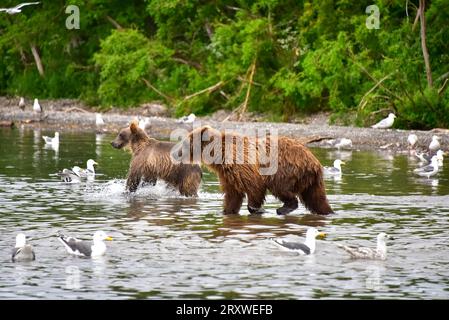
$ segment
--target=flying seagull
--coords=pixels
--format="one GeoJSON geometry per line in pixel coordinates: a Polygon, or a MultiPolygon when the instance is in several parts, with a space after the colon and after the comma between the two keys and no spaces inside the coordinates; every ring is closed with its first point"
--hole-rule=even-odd
{"type": "Polygon", "coordinates": [[[372,126],[371,126],[372,128],[385,129],[392,127],[395,118],[396,118],[395,114],[391,113],[390,113],[387,118],[384,119],[372,126]]]}
{"type": "Polygon", "coordinates": [[[66,236],[59,232],[57,234],[59,241],[63,244],[66,249],[68,253],[79,256],[90,257],[94,257],[103,255],[106,251],[106,244],[102,241],[107,240],[109,241],[113,239],[105,234],[107,233],[101,231],[96,231],[93,236],[93,242],[82,241],[72,237],[66,236]]]}
{"type": "Polygon", "coordinates": [[[423,176],[429,178],[439,172],[439,162],[438,157],[439,156],[435,155],[431,158],[431,164],[426,166],[415,169],[414,172],[420,176],[423,176]]]}
{"type": "Polygon", "coordinates": [[[271,240],[282,248],[280,249],[298,252],[301,255],[309,255],[315,253],[316,241],[316,237],[319,236],[325,237],[327,235],[324,233],[319,231],[315,228],[312,227],[307,230],[306,235],[306,239],[304,243],[294,242],[288,242],[284,240],[280,239],[273,239],[271,240]]]}
{"type": "Polygon", "coordinates": [[[341,166],[343,164],[345,164],[346,163],[340,160],[341,159],[336,159],[333,164],[333,167],[324,167],[324,173],[328,175],[339,175],[342,173],[341,166]]]}
{"type": "Polygon", "coordinates": [[[29,2],[25,3],[22,3],[12,8],[0,8],[0,12],[4,12],[3,11],[11,15],[13,15],[21,12],[22,10],[21,8],[25,7],[25,6],[38,4],[41,2],[29,2]]]}
{"type": "Polygon", "coordinates": [[[377,237],[377,248],[358,247],[354,247],[342,245],[338,244],[338,246],[350,254],[350,257],[354,259],[366,259],[381,260],[385,260],[387,256],[386,239],[394,239],[385,233],[380,233],[377,237]]]}
{"type": "Polygon", "coordinates": [[[19,233],[16,237],[16,244],[12,251],[12,260],[13,262],[18,261],[31,261],[35,260],[35,254],[31,245],[27,244],[26,243],[26,238],[25,234],[21,233],[19,233]]]}

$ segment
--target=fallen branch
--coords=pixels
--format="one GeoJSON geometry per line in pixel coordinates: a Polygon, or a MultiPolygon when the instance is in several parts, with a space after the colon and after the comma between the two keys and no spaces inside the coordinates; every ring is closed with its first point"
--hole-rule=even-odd
{"type": "Polygon", "coordinates": [[[241,108],[238,119],[240,121],[242,117],[245,113],[247,109],[248,104],[251,90],[253,78],[255,72],[256,64],[256,59],[254,59],[254,60],[251,67],[251,72],[249,78],[248,88],[246,93],[245,100],[241,108]]]}
{"type": "Polygon", "coordinates": [[[108,15],[107,14],[106,18],[115,28],[119,30],[123,30],[123,28],[118,22],[108,15]]]}
{"type": "Polygon", "coordinates": [[[220,81],[214,85],[204,89],[192,94],[187,96],[183,98],[183,102],[184,101],[188,100],[194,97],[202,94],[207,92],[209,93],[216,90],[217,89],[221,87],[224,83],[223,81],[220,81]]]}
{"type": "Polygon", "coordinates": [[[89,113],[89,111],[87,111],[81,108],[77,107],[72,107],[67,109],[63,112],[69,112],[76,111],[85,113],[89,113]]]}
{"type": "Polygon", "coordinates": [[[167,100],[167,101],[172,102],[174,101],[174,99],[170,97],[163,93],[151,84],[147,79],[143,78],[141,78],[143,82],[144,82],[146,86],[154,91],[167,100]]]}
{"type": "Polygon", "coordinates": [[[41,76],[44,77],[44,70],[42,62],[37,49],[35,45],[31,45],[31,51],[33,55],[38,71],[41,76]]]}
{"type": "Polygon", "coordinates": [[[442,86],[438,91],[439,96],[443,96],[442,95],[446,89],[447,87],[447,83],[448,85],[449,79],[447,78],[446,78],[442,86]]]}
{"type": "MultiPolygon", "coordinates": [[[[376,83],[371,89],[366,92],[360,101],[358,107],[356,108],[359,108],[362,103],[363,102],[364,102],[365,98],[379,86],[380,86],[383,81],[384,81],[394,73],[390,73],[390,74],[386,76],[376,83]]],[[[366,103],[364,103],[364,105],[365,107],[366,103]]]]}

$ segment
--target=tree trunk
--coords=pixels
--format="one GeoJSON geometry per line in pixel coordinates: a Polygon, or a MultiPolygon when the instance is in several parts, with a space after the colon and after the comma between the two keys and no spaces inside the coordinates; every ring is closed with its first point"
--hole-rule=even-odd
{"type": "Polygon", "coordinates": [[[433,87],[433,82],[432,77],[429,55],[426,43],[426,31],[425,10],[425,0],[419,0],[420,22],[421,20],[421,43],[424,60],[425,64],[427,81],[429,87],[433,87]]]}
{"type": "Polygon", "coordinates": [[[31,45],[31,49],[37,68],[39,73],[43,78],[44,76],[44,70],[42,62],[37,49],[35,45],[31,45]]]}

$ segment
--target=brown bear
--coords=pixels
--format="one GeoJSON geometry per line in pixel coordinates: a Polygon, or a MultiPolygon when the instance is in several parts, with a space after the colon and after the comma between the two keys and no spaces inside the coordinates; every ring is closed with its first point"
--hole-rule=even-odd
{"type": "Polygon", "coordinates": [[[132,154],[132,157],[128,174],[126,186],[130,192],[135,192],[139,185],[141,180],[148,183],[155,184],[157,179],[161,179],[178,190],[183,196],[196,196],[202,179],[202,172],[200,166],[195,164],[174,163],[170,156],[170,151],[177,143],[159,141],[150,137],[139,127],[137,121],[132,121],[129,127],[122,129],[111,144],[116,149],[129,148],[132,154]]]}
{"type": "Polygon", "coordinates": [[[223,133],[208,126],[204,126],[195,129],[186,136],[172,152],[172,158],[188,163],[201,162],[217,174],[224,194],[224,214],[234,214],[238,213],[246,194],[248,201],[248,209],[250,213],[264,213],[262,208],[267,190],[283,202],[283,206],[277,209],[277,214],[286,214],[294,210],[299,206],[297,196],[310,212],[320,214],[328,214],[333,213],[326,196],[322,168],[319,161],[306,146],[293,139],[285,137],[270,137],[266,139],[259,139],[240,135],[236,133],[223,133]],[[260,174],[267,165],[264,160],[264,152],[277,157],[277,170],[268,174],[260,174]]]}

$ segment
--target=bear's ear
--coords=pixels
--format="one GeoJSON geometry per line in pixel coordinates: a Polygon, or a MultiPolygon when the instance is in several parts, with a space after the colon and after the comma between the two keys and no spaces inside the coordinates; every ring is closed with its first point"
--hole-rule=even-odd
{"type": "Polygon", "coordinates": [[[206,125],[201,128],[201,135],[202,141],[210,141],[212,136],[216,135],[216,130],[211,127],[212,126],[206,125]]]}
{"type": "Polygon", "coordinates": [[[133,134],[137,133],[139,127],[138,126],[138,122],[137,120],[133,120],[130,124],[130,129],[132,134],[133,132],[133,134]]]}

